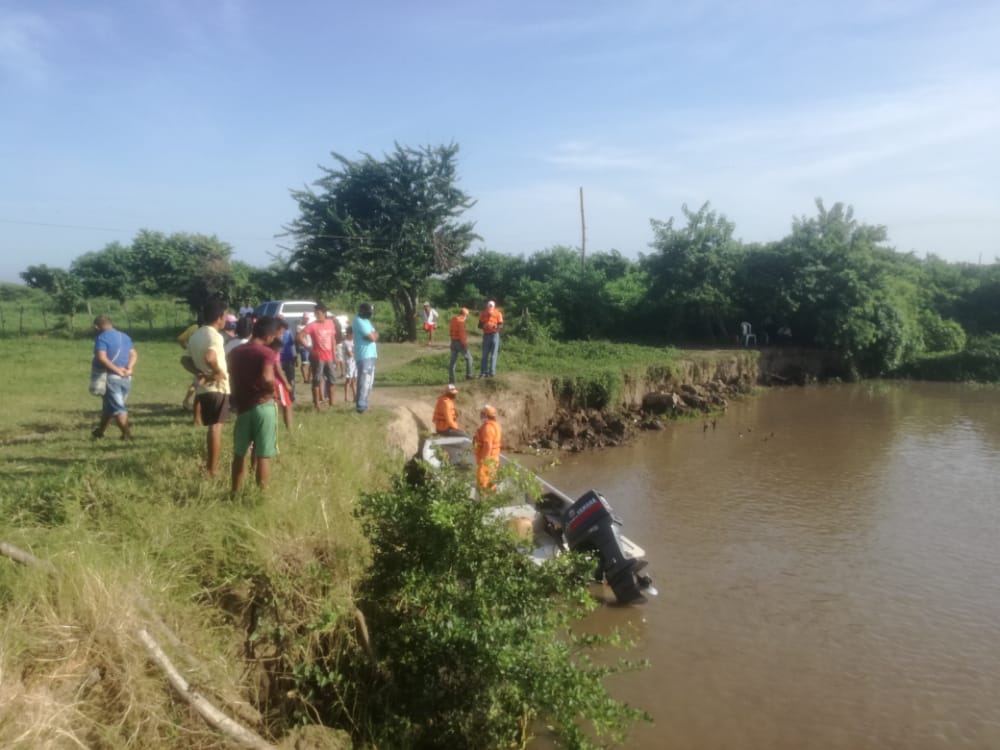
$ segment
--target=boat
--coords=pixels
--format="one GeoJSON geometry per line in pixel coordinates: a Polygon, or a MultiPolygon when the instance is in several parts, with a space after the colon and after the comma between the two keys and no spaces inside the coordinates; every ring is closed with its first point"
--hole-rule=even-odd
{"type": "MultiPolygon", "coordinates": [[[[526,494],[524,503],[504,506],[494,509],[493,515],[505,521],[522,524],[531,545],[522,551],[539,564],[566,551],[593,552],[598,562],[594,579],[610,587],[618,604],[641,603],[657,592],[650,577],[642,571],[646,568],[645,551],[637,544],[620,533],[621,521],[614,514],[606,498],[593,488],[575,499],[535,474],[543,491],[538,501],[526,494]]],[[[445,462],[462,467],[476,467],[471,437],[459,436],[450,437],[434,435],[425,439],[419,457],[433,468],[440,468],[445,462]]],[[[501,453],[500,466],[513,462],[501,453]]]]}

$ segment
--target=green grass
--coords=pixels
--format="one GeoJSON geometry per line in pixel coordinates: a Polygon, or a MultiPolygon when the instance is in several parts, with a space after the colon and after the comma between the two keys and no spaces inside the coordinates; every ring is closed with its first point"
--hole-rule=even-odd
{"type": "MultiPolygon", "coordinates": [[[[259,619],[281,608],[289,632],[324,608],[351,608],[353,583],[365,564],[367,549],[351,511],[358,495],[386,483],[401,461],[385,456],[384,437],[388,416],[375,410],[361,417],[342,404],[331,413],[297,412],[294,433],[282,432],[269,490],[262,494],[252,484],[236,501],[229,498],[228,475],[232,428],[225,429],[220,475],[212,480],[201,476],[205,430],[191,425],[191,414],[179,408],[189,380],[178,363],[180,348],[171,341],[137,341],[139,357],[129,405],[136,441],[118,442],[113,426],[104,440],[91,440],[101,401],[86,392],[92,343],[89,339],[28,337],[0,340],[5,387],[0,438],[4,459],[0,467],[0,538],[54,564],[59,572],[50,584],[45,575],[0,557],[0,746],[23,736],[22,747],[38,747],[71,735],[86,747],[176,747],[179,743],[194,747],[225,746],[181,707],[149,664],[133,633],[144,617],[136,609],[133,591],[141,591],[186,644],[204,660],[198,679],[208,685],[228,685],[247,694],[255,689],[241,665],[251,612],[259,619]],[[94,666],[106,675],[86,696],[76,696],[79,684],[94,666]]],[[[270,726],[280,730],[290,713],[278,710],[270,726]]]]}
{"type": "MultiPolygon", "coordinates": [[[[625,377],[630,374],[659,379],[667,379],[681,354],[677,349],[598,341],[584,342],[557,342],[531,343],[509,336],[502,338],[499,357],[498,376],[511,372],[522,372],[551,379],[555,393],[566,406],[584,408],[613,408],[622,391],[625,377]]],[[[381,383],[397,385],[433,385],[445,383],[451,354],[446,350],[436,350],[431,354],[417,350],[408,359],[400,358],[388,372],[379,376],[381,383]]],[[[469,339],[474,365],[473,372],[477,375],[481,346],[480,340],[469,339]]],[[[460,358],[455,368],[460,373],[465,364],[460,358]]]]}

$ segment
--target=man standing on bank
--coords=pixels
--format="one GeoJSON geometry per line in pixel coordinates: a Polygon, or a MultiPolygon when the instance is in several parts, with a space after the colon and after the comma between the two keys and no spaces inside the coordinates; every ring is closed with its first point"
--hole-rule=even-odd
{"type": "Polygon", "coordinates": [[[368,407],[368,402],[373,385],[375,374],[375,367],[377,356],[377,343],[379,336],[371,321],[374,315],[374,306],[367,301],[359,305],[358,313],[352,325],[354,341],[357,370],[356,409],[357,413],[364,413],[368,407]]]}
{"type": "Polygon", "coordinates": [[[489,300],[485,309],[479,315],[478,327],[483,331],[481,365],[479,378],[495,377],[500,343],[499,334],[504,322],[502,314],[494,301],[489,300]]]}
{"type": "Polygon", "coordinates": [[[203,376],[196,392],[196,408],[200,411],[202,424],[207,428],[206,443],[206,471],[209,476],[215,476],[220,453],[222,429],[228,415],[229,403],[229,384],[225,348],[225,341],[221,332],[226,324],[226,303],[220,300],[209,300],[204,307],[202,317],[204,325],[192,334],[188,342],[186,357],[181,361],[193,374],[203,376]]]}
{"type": "Polygon", "coordinates": [[[93,325],[97,335],[95,341],[92,367],[95,371],[103,369],[107,372],[106,389],[102,397],[102,414],[99,426],[92,431],[92,436],[97,439],[102,438],[111,421],[115,421],[121,432],[121,440],[132,440],[126,404],[131,387],[133,369],[137,359],[137,353],[129,336],[114,328],[111,319],[103,315],[95,318],[93,325]]]}
{"type": "Polygon", "coordinates": [[[328,309],[321,302],[315,306],[315,320],[307,325],[299,335],[297,342],[298,346],[304,346],[307,340],[311,342],[310,353],[312,391],[314,408],[319,411],[324,399],[324,385],[326,389],[326,397],[330,407],[334,406],[334,393],[336,354],[336,324],[328,315],[328,309]]]}
{"type": "Polygon", "coordinates": [[[450,342],[451,358],[449,368],[449,383],[455,383],[455,366],[459,356],[464,356],[466,363],[466,379],[472,379],[472,356],[468,349],[467,339],[466,322],[469,313],[468,309],[463,307],[458,315],[451,318],[450,323],[450,342]]]}
{"type": "Polygon", "coordinates": [[[231,476],[231,490],[234,495],[240,490],[245,475],[247,456],[252,447],[256,463],[256,484],[262,489],[266,488],[270,474],[270,460],[277,455],[277,412],[274,399],[275,365],[279,356],[271,347],[279,332],[278,320],[266,315],[254,323],[252,337],[248,343],[234,349],[230,354],[233,406],[238,414],[234,431],[233,446],[234,454],[231,476]]]}

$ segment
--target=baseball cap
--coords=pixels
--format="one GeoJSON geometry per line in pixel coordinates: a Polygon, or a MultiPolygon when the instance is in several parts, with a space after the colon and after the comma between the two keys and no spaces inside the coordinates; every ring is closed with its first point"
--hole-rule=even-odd
{"type": "Polygon", "coordinates": [[[495,301],[491,300],[489,302],[488,300],[487,306],[488,308],[492,308],[495,307],[495,301]]]}
{"type": "Polygon", "coordinates": [[[497,411],[495,407],[491,405],[487,404],[482,408],[482,413],[486,415],[486,417],[491,418],[497,418],[497,411]]]}
{"type": "Polygon", "coordinates": [[[446,388],[446,392],[449,393],[458,393],[458,391],[457,387],[453,384],[448,384],[446,388]]]}

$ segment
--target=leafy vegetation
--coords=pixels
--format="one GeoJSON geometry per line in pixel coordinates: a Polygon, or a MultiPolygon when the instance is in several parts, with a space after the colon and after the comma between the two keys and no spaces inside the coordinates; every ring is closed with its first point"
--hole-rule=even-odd
{"type": "MultiPolygon", "coordinates": [[[[336,168],[325,168],[314,189],[294,191],[301,215],[286,228],[296,242],[290,258],[278,257],[268,268],[255,269],[231,260],[232,247],[214,237],[141,231],[128,247],[115,243],[76,259],[68,271],[32,265],[22,275],[29,287],[44,291],[43,330],[75,330],[75,316],[101,299],[111,299],[126,315],[155,324],[156,304],[134,305],[137,298],[177,301],[196,309],[211,294],[237,300],[304,296],[345,301],[349,310],[364,297],[393,309],[394,319],[381,325],[384,338],[414,340],[418,299],[429,299],[443,314],[463,306],[477,311],[491,298],[505,310],[509,332],[532,344],[595,340],[693,346],[737,345],[743,323],[751,325],[758,345],[785,344],[834,352],[848,375],[871,377],[906,371],[907,365],[934,355],[962,353],[968,339],[1000,333],[1000,261],[989,265],[951,264],[933,256],[923,260],[890,247],[885,227],[859,222],[850,206],[816,200],[816,215],[793,218],[789,235],[768,243],[744,243],[736,238],[736,226],[707,202],[696,211],[682,205],[682,221],[651,219],[650,252],[632,261],[614,250],[587,254],[585,259],[572,247],[554,246],[520,258],[485,249],[466,255],[476,237],[473,225],[460,219],[475,201],[458,188],[457,144],[415,149],[399,145],[380,160],[366,154],[354,161],[335,153],[336,168]]],[[[12,289],[0,290],[0,329],[7,331],[16,306],[18,332],[23,334],[25,302],[12,289]]],[[[605,377],[596,376],[570,388],[582,394],[605,377]]],[[[614,397],[610,382],[585,401],[614,397]]]]}
{"type": "Polygon", "coordinates": [[[470,223],[457,220],[475,202],[457,187],[456,145],[411,149],[398,146],[380,161],[367,154],[355,162],[335,153],[338,169],[323,168],[324,176],[316,182],[319,192],[308,190],[293,191],[301,216],[287,228],[297,243],[291,258],[293,268],[307,281],[327,280],[374,298],[389,300],[395,315],[395,326],[410,340],[414,340],[419,294],[430,274],[448,272],[455,268],[476,236],[470,223]]]}
{"type": "MultiPolygon", "coordinates": [[[[566,406],[573,408],[616,409],[620,403],[626,378],[631,374],[643,375],[655,381],[669,378],[671,365],[681,357],[681,351],[671,348],[593,341],[566,342],[527,340],[517,334],[503,337],[500,353],[501,366],[498,376],[501,387],[507,372],[514,371],[535,374],[551,380],[555,393],[566,406]]],[[[444,352],[414,357],[379,378],[383,384],[396,385],[410,384],[439,385],[447,371],[451,355],[444,352]]]]}
{"type": "Polygon", "coordinates": [[[583,638],[570,631],[570,625],[595,606],[585,588],[594,563],[583,557],[568,554],[539,566],[518,551],[518,538],[490,514],[490,504],[469,501],[469,478],[449,471],[413,482],[398,478],[390,490],[364,495],[357,511],[372,548],[372,564],[360,584],[359,595],[372,635],[374,662],[355,665],[362,672],[351,684],[361,691],[344,702],[364,707],[365,725],[373,727],[375,745],[393,747],[503,748],[524,745],[535,722],[544,721],[571,748],[591,747],[587,729],[620,737],[627,724],[643,715],[609,697],[602,681],[607,674],[634,666],[624,662],[613,668],[595,666],[586,654],[608,639],[583,638]]]}

